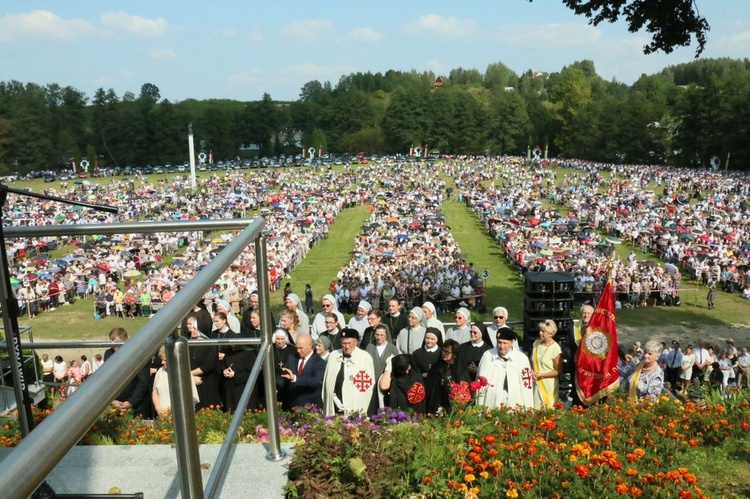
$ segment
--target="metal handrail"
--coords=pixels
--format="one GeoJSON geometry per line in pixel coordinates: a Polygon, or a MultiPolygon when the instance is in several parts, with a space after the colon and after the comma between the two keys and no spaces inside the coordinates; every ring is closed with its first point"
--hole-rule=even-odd
{"type": "MultiPolygon", "coordinates": [[[[75,225],[7,228],[5,235],[12,237],[28,237],[58,235],[110,234],[229,229],[245,228],[204,268],[150,320],[105,363],[98,370],[99,374],[80,387],[73,395],[21,441],[13,451],[0,462],[0,489],[6,497],[25,497],[31,494],[89,428],[136,374],[146,361],[173,332],[203,295],[252,241],[257,239],[256,250],[259,284],[267,279],[267,263],[265,259],[265,241],[260,235],[265,222],[262,218],[237,220],[162,222],[86,225],[75,225]],[[53,439],[57,444],[49,448],[46,444],[53,439]],[[47,452],[39,453],[40,448],[48,448],[47,452]]],[[[278,432],[274,405],[269,410],[269,435],[278,432]]],[[[261,287],[261,308],[270,318],[270,311],[266,287],[261,287]]],[[[269,441],[275,454],[281,455],[277,434],[269,441]]],[[[266,341],[270,341],[271,325],[264,321],[263,330],[266,341]]],[[[176,430],[178,455],[186,455],[179,448],[185,444],[176,430]]],[[[176,417],[186,409],[173,406],[176,417]]],[[[265,356],[266,365],[272,362],[268,357],[271,353],[269,348],[265,356]]],[[[275,378],[266,376],[266,383],[275,384],[275,378]]],[[[189,488],[190,493],[200,497],[195,488],[189,488]]],[[[181,370],[189,369],[182,360],[181,370]]],[[[181,480],[183,490],[189,481],[181,480]]],[[[175,403],[188,404],[187,399],[175,403]]]]}
{"type": "MultiPolygon", "coordinates": [[[[90,348],[88,349],[105,348],[122,345],[126,342],[120,341],[88,340],[84,341],[58,341],[23,343],[23,349],[36,350],[71,349],[90,348]]],[[[191,348],[195,347],[245,345],[261,345],[262,338],[210,338],[198,340],[188,339],[188,343],[191,348]]],[[[0,344],[0,350],[7,350],[7,345],[0,344]]]]}
{"type": "Polygon", "coordinates": [[[270,353],[270,343],[266,341],[261,347],[260,352],[262,354],[257,357],[238,403],[238,407],[231,421],[224,440],[217,456],[215,465],[207,482],[205,489],[205,497],[210,499],[215,497],[220,482],[225,472],[230,452],[234,445],[234,439],[243,419],[243,415],[249,401],[262,368],[262,359],[270,353]]]}

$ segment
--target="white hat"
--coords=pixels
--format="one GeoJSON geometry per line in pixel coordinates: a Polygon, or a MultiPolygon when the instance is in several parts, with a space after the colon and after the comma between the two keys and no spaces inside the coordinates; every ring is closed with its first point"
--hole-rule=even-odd
{"type": "Polygon", "coordinates": [[[367,301],[363,300],[359,302],[358,307],[359,308],[360,308],[366,312],[369,312],[372,308],[372,307],[367,301]]]}
{"type": "Polygon", "coordinates": [[[457,308],[456,313],[460,314],[468,321],[470,320],[471,316],[469,310],[463,307],[462,307],[458,309],[457,308]]]}

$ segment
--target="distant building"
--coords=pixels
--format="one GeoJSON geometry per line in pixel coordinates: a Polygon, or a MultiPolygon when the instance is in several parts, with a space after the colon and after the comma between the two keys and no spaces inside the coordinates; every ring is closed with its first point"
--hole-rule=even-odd
{"type": "Polygon", "coordinates": [[[437,76],[434,81],[432,85],[433,90],[434,89],[442,87],[447,80],[447,77],[443,76],[437,76]]]}

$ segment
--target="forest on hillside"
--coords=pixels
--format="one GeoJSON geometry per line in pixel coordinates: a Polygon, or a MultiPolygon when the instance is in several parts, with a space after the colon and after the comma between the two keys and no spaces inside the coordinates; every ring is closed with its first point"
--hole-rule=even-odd
{"type": "Polygon", "coordinates": [[[444,154],[525,155],[529,148],[541,147],[552,157],[579,158],[603,162],[707,167],[715,156],[723,162],[730,155],[730,169],[747,169],[750,156],[750,63],[749,59],[702,59],[666,68],[657,74],[641,76],[632,86],[598,77],[592,61],[579,61],[547,75],[529,71],[519,76],[500,62],[489,65],[483,73],[475,69],[456,68],[446,75],[421,72],[356,73],[342,76],[337,83],[313,81],[304,84],[296,101],[278,102],[267,92],[260,101],[245,102],[221,99],[172,101],[162,98],[157,84],[143,83],[138,94],[129,91],[119,96],[111,89],[99,88],[92,97],[70,86],[12,81],[0,82],[0,176],[13,171],[70,168],[70,160],[97,159],[100,165],[114,167],[186,162],[188,124],[192,124],[197,150],[213,153],[215,159],[231,159],[251,150],[262,157],[302,153],[300,144],[333,153],[408,153],[412,145],[444,154]]]}

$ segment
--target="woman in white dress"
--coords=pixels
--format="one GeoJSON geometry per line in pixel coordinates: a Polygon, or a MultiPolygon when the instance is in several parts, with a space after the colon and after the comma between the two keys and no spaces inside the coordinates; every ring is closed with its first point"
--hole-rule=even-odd
{"type": "Polygon", "coordinates": [[[681,381],[683,391],[687,390],[690,384],[692,376],[693,367],[695,364],[695,356],[691,345],[688,345],[685,350],[683,354],[683,358],[679,377],[681,381]]]}

